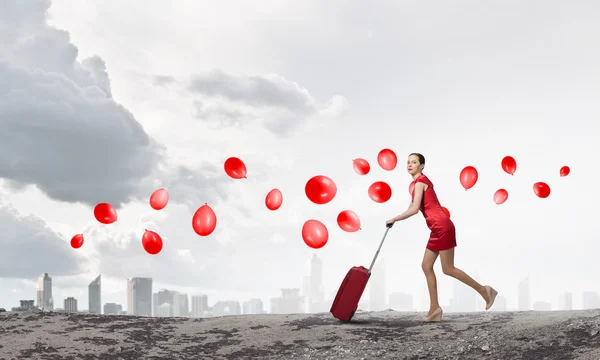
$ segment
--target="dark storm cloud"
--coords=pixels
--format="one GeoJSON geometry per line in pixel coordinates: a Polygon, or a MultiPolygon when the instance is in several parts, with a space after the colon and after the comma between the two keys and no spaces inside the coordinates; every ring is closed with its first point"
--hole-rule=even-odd
{"type": "MultiPolygon", "coordinates": [[[[81,202],[91,206],[103,201],[118,206],[131,200],[149,196],[152,186],[141,186],[155,180],[172,184],[176,188],[187,187],[193,197],[211,199],[210,180],[198,168],[195,175],[188,174],[191,170],[183,167],[174,172],[166,172],[159,169],[173,167],[165,163],[165,148],[148,135],[132,113],[112,98],[110,81],[104,61],[97,55],[77,62],[78,49],[70,40],[68,32],[47,26],[46,19],[50,1],[34,1],[6,0],[0,6],[0,123],[0,175],[14,191],[30,184],[35,185],[52,199],[70,202],[81,202]],[[195,187],[186,186],[191,176],[198,181],[195,187]],[[181,185],[177,183],[177,175],[185,176],[181,185]]],[[[161,77],[160,82],[169,83],[169,77],[161,77]]]]}
{"type": "Polygon", "coordinates": [[[0,46],[3,50],[0,56],[0,151],[4,156],[0,157],[0,176],[15,184],[34,184],[53,199],[72,202],[82,202],[91,205],[105,201],[118,205],[136,196],[137,186],[140,180],[149,175],[162,159],[161,146],[148,136],[130,112],[111,98],[110,83],[103,60],[96,56],[77,62],[78,48],[71,43],[68,32],[49,27],[45,21],[50,1],[24,1],[10,0],[2,2],[0,46]]]}

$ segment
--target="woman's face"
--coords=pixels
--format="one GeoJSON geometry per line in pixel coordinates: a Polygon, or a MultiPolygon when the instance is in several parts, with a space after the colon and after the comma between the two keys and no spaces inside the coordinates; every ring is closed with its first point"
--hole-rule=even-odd
{"type": "Polygon", "coordinates": [[[408,157],[407,164],[407,170],[409,174],[413,175],[422,171],[422,166],[420,163],[418,156],[414,155],[412,155],[408,157]]]}

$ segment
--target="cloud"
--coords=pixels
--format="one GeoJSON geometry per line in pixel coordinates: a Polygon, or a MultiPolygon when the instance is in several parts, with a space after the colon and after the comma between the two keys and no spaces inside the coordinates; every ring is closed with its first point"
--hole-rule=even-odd
{"type": "Polygon", "coordinates": [[[315,100],[306,89],[302,88],[297,84],[275,74],[242,77],[230,75],[220,70],[211,70],[213,71],[195,75],[192,79],[189,88],[192,92],[210,97],[222,97],[229,100],[246,104],[256,107],[268,107],[285,108],[300,114],[309,113],[315,111],[317,105],[315,100]]]}
{"type": "MultiPolygon", "coordinates": [[[[258,124],[266,128],[273,134],[286,137],[294,130],[316,118],[318,122],[324,122],[329,119],[337,117],[345,111],[348,105],[347,99],[340,95],[334,95],[327,101],[321,102],[311,95],[307,89],[294,82],[276,74],[236,76],[225,72],[219,69],[194,74],[187,82],[180,83],[193,98],[192,103],[194,117],[214,127],[244,127],[248,124],[258,124]]],[[[153,84],[157,86],[163,86],[177,82],[173,77],[161,75],[153,77],[153,84]]]]}
{"type": "Polygon", "coordinates": [[[158,86],[165,87],[171,84],[176,82],[176,80],[174,77],[166,75],[156,75],[158,76],[154,76],[153,81],[152,80],[153,85],[158,86]]]}
{"type": "Polygon", "coordinates": [[[0,228],[4,229],[0,251],[0,278],[34,278],[47,271],[58,276],[67,276],[89,271],[86,258],[71,248],[68,241],[49,228],[41,218],[32,215],[28,216],[22,216],[10,205],[0,206],[0,228]]]}
{"type": "MultiPolygon", "coordinates": [[[[13,190],[21,190],[27,185],[34,185],[54,200],[83,203],[93,206],[100,202],[108,202],[118,207],[130,201],[148,197],[153,189],[151,184],[172,184],[175,192],[184,187],[193,198],[212,199],[210,181],[199,168],[192,170],[184,166],[167,162],[166,148],[150,137],[132,113],[113,99],[109,77],[104,61],[97,55],[78,62],[78,49],[70,40],[68,32],[47,26],[46,19],[50,1],[26,1],[10,0],[4,3],[0,17],[0,60],[0,154],[0,175],[13,190]],[[191,178],[196,181],[195,188],[188,185],[191,178]],[[179,175],[181,183],[176,182],[179,175]]],[[[171,77],[158,77],[159,83],[167,84],[171,77]]]]}

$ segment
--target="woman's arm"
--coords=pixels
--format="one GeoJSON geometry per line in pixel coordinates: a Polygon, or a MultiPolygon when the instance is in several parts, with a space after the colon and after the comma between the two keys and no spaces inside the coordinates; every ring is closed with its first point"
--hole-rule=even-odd
{"type": "Polygon", "coordinates": [[[409,206],[407,210],[403,213],[387,221],[386,224],[392,224],[395,222],[404,220],[418,213],[421,204],[425,186],[425,184],[420,182],[416,182],[414,190],[414,200],[409,206]]]}

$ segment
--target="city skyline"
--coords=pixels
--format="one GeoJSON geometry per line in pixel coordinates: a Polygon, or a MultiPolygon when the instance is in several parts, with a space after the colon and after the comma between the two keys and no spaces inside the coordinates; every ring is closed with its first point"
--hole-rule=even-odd
{"type": "MultiPolygon", "coordinates": [[[[165,288],[155,289],[151,278],[139,278],[133,277],[127,279],[127,306],[116,303],[105,303],[103,307],[110,306],[112,312],[124,311],[130,315],[162,317],[173,317],[204,316],[206,311],[216,311],[216,316],[230,314],[228,308],[237,307],[233,314],[273,313],[313,312],[327,312],[335,294],[325,299],[325,291],[322,286],[322,261],[315,252],[308,261],[307,274],[303,278],[303,288],[280,288],[282,297],[273,297],[268,299],[252,298],[241,300],[211,298],[205,294],[189,294],[165,288]],[[278,305],[281,299],[298,298],[299,304],[278,305]],[[117,311],[116,306],[122,309],[117,311]]],[[[579,307],[573,305],[573,293],[561,291],[555,301],[551,299],[531,299],[530,279],[528,274],[517,284],[518,290],[517,306],[509,307],[505,296],[500,295],[494,311],[543,311],[600,308],[600,294],[596,291],[586,291],[581,294],[581,303],[579,307]]],[[[400,311],[421,311],[426,309],[415,305],[414,295],[406,292],[388,292],[381,286],[385,271],[384,257],[376,262],[373,275],[359,306],[364,311],[380,311],[390,308],[400,311]]],[[[483,311],[483,301],[464,284],[454,280],[451,298],[439,298],[447,313],[483,311]]],[[[53,293],[52,278],[47,272],[38,277],[38,300],[35,304],[38,308],[46,306],[53,293]],[[44,303],[39,303],[42,298],[44,303]]],[[[63,300],[64,306],[59,310],[94,313],[80,306],[77,297],[69,296],[63,300]]],[[[88,292],[98,298],[102,295],[95,292],[95,287],[100,288],[101,274],[88,286],[88,292]]],[[[26,299],[20,299],[21,306],[26,299]]]]}
{"type": "MultiPolygon", "coordinates": [[[[78,309],[114,303],[129,308],[127,278],[152,278],[152,287],[187,294],[204,294],[217,301],[260,299],[267,309],[276,297],[298,298],[291,289],[304,290],[305,271],[314,252],[322,261],[322,278],[311,290],[311,307],[325,307],[351,266],[368,266],[385,230],[385,221],[403,212],[411,202],[406,157],[416,151],[426,157],[425,171],[456,228],[455,266],[497,290],[511,308],[518,308],[519,283],[526,279],[530,306],[557,308],[562,292],[570,292],[574,309],[589,301],[585,291],[599,291],[597,262],[600,245],[595,227],[600,194],[592,181],[600,177],[595,155],[600,152],[597,97],[600,50],[593,46],[600,24],[592,15],[600,10],[599,2],[529,4],[515,1],[458,5],[440,1],[434,6],[420,2],[329,2],[314,0],[287,3],[220,0],[145,3],[141,13],[138,1],[7,0],[0,2],[0,170],[0,227],[5,229],[0,256],[0,307],[12,308],[22,300],[38,300],[38,276],[50,273],[53,290],[40,298],[47,309],[63,307],[66,297],[77,298],[78,309]],[[327,175],[338,186],[334,200],[319,206],[306,198],[305,185],[315,175],[327,175]],[[311,218],[322,221],[328,228],[329,240],[320,250],[308,247],[302,237],[303,223],[311,218]],[[199,236],[191,226],[192,215],[207,203],[218,217],[216,229],[208,236],[199,236]],[[119,220],[107,226],[94,219],[94,206],[105,201],[115,206],[119,220]],[[247,178],[234,180],[224,172],[224,162],[231,157],[241,158],[247,166],[247,178]],[[352,209],[361,220],[360,230],[346,233],[336,222],[339,212],[352,209]],[[162,252],[150,256],[141,245],[145,230],[155,231],[163,238],[162,252]],[[393,195],[385,204],[372,201],[367,190],[375,181],[386,181],[393,195]],[[474,165],[479,175],[476,185],[466,191],[458,180],[462,168],[474,165]],[[387,147],[399,157],[393,172],[382,169],[376,155],[387,147]],[[169,202],[160,212],[150,207],[149,196],[160,187],[168,190],[169,202]],[[265,196],[273,188],[281,189],[284,203],[274,212],[265,207],[265,196]],[[372,170],[364,176],[353,171],[353,159],[368,159],[372,170]],[[546,181],[552,190],[546,199],[535,195],[533,183],[546,181]],[[501,160],[512,155],[518,164],[513,176],[502,170],[501,160]],[[89,286],[101,273],[100,299],[90,299],[89,286]],[[505,188],[510,196],[501,206],[493,201],[496,190],[505,188]],[[70,239],[83,233],[83,246],[73,249],[70,239]],[[570,166],[568,177],[559,175],[562,166],[570,166]]],[[[375,273],[363,300],[379,296],[377,307],[393,293],[412,293],[414,306],[422,310],[429,304],[421,262],[430,232],[421,212],[391,228],[380,254],[385,270],[375,273]]],[[[443,274],[439,261],[434,265],[443,306],[471,306],[473,297],[443,274]],[[455,289],[462,294],[451,302],[455,289]]],[[[147,290],[131,303],[151,312],[147,290]]],[[[398,294],[395,301],[402,304],[409,300],[398,294]]]]}

